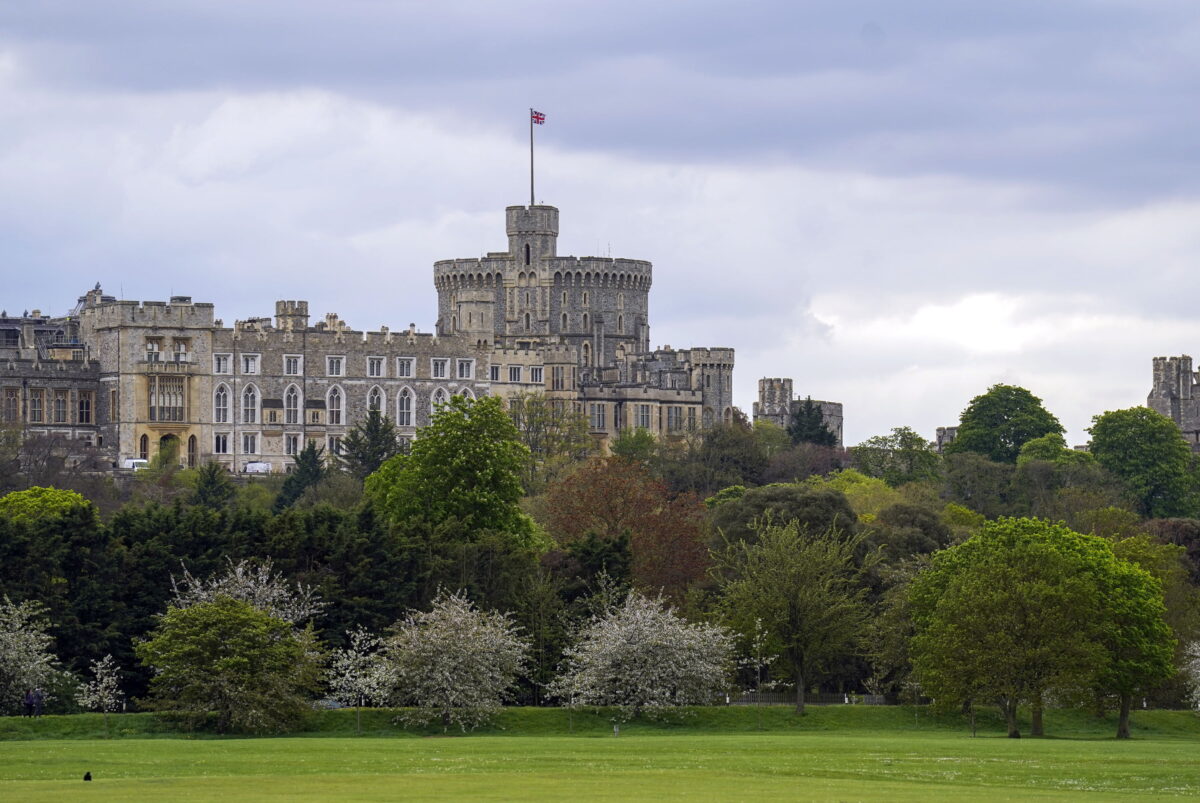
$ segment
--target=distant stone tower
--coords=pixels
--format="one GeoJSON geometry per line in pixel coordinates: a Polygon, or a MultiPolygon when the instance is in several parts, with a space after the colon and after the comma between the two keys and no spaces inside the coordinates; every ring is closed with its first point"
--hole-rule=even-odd
{"type": "MultiPolygon", "coordinates": [[[[793,380],[789,378],[760,378],[759,383],[759,400],[753,403],[753,421],[771,421],[786,430],[793,411],[805,400],[793,398],[793,380]]],[[[825,426],[836,436],[838,447],[843,446],[843,428],[844,420],[843,405],[838,402],[815,400],[812,402],[820,408],[825,426]]]]}
{"type": "Polygon", "coordinates": [[[1197,391],[1197,377],[1193,370],[1193,362],[1190,356],[1182,355],[1178,357],[1153,357],[1153,387],[1147,398],[1147,406],[1172,420],[1177,424],[1194,451],[1200,451],[1200,395],[1197,391]]]}
{"type": "Polygon", "coordinates": [[[652,266],[648,261],[597,257],[558,256],[559,209],[551,206],[510,206],[506,210],[507,252],[490,252],[484,258],[445,260],[434,263],[435,283],[438,293],[438,333],[470,336],[483,345],[523,349],[554,343],[576,346],[581,367],[614,367],[619,346],[628,354],[649,353],[648,295],[652,280],[652,266]]]}

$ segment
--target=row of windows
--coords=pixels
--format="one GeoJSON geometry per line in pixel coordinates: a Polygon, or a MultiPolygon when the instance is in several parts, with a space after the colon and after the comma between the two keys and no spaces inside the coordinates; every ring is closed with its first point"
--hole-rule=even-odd
{"type": "MultiPolygon", "coordinates": [[[[696,407],[667,406],[666,411],[666,430],[671,431],[682,431],[685,427],[685,408],[686,410],[686,429],[696,430],[696,407]]],[[[608,405],[604,403],[590,403],[588,411],[590,429],[595,430],[608,430],[607,414],[608,405]]],[[[650,430],[652,418],[652,404],[634,404],[633,409],[633,427],[650,430]]],[[[621,428],[620,408],[614,408],[614,428],[621,428]]]]}
{"type": "MultiPolygon", "coordinates": [[[[237,421],[243,424],[259,424],[260,413],[264,414],[265,419],[262,423],[293,425],[300,423],[302,403],[300,391],[295,385],[289,386],[285,392],[283,402],[283,421],[278,421],[278,410],[261,410],[259,390],[253,385],[248,385],[242,391],[237,421]]],[[[344,414],[345,398],[342,388],[335,386],[328,391],[325,398],[326,423],[330,425],[342,425],[346,423],[344,414]]],[[[228,387],[222,383],[214,392],[213,411],[213,423],[232,423],[231,393],[228,387]]],[[[414,393],[408,388],[402,388],[397,395],[395,421],[398,426],[413,426],[413,409],[414,393]]],[[[385,393],[377,386],[368,391],[367,408],[387,413],[385,393]]],[[[437,388],[431,396],[430,413],[449,400],[450,392],[443,388],[437,388]]],[[[309,424],[321,424],[321,410],[309,410],[309,424]]],[[[463,388],[458,392],[462,395],[473,398],[471,389],[463,388]]]]}
{"type": "MultiPolygon", "coordinates": [[[[52,390],[35,388],[27,391],[27,401],[24,420],[31,424],[80,424],[89,425],[95,423],[94,412],[94,393],[90,391],[72,391],[65,389],[52,390]]],[[[19,423],[23,420],[21,390],[17,388],[5,388],[0,406],[0,415],[5,423],[19,423]]]]}
{"type": "MultiPolygon", "coordinates": [[[[454,377],[461,380],[474,379],[475,359],[430,358],[430,376],[434,378],[449,378],[453,367],[454,377]]],[[[258,375],[263,373],[261,354],[241,354],[239,363],[240,373],[244,375],[258,375]]],[[[346,376],[347,361],[344,356],[326,356],[325,361],[325,375],[331,377],[346,376]]],[[[395,360],[394,377],[399,378],[411,378],[415,376],[416,358],[400,357],[395,360]]],[[[298,376],[303,374],[304,359],[302,355],[283,355],[283,375],[298,376]]],[[[381,357],[366,357],[366,376],[379,378],[386,377],[387,358],[381,357]]],[[[233,374],[233,354],[214,354],[213,370],[215,374],[233,374]]]]}
{"type": "MultiPolygon", "coordinates": [[[[523,377],[526,366],[516,365],[509,365],[507,373],[507,382],[518,383],[523,382],[523,377]]],[[[528,370],[528,382],[541,385],[544,381],[544,366],[530,366],[528,370]]],[[[502,375],[502,365],[491,365],[489,381],[500,382],[502,375]]]]}

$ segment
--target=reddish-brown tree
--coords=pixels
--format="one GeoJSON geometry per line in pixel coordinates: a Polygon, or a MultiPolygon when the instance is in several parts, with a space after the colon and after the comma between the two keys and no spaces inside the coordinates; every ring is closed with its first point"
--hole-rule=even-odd
{"type": "Polygon", "coordinates": [[[562,546],[593,536],[612,541],[627,533],[630,541],[632,581],[635,585],[652,593],[660,591],[671,597],[680,597],[688,587],[706,576],[709,559],[704,537],[704,508],[699,496],[688,493],[671,496],[666,485],[652,477],[643,466],[620,458],[592,458],[569,477],[551,485],[547,492],[548,525],[551,534],[562,546]]]}

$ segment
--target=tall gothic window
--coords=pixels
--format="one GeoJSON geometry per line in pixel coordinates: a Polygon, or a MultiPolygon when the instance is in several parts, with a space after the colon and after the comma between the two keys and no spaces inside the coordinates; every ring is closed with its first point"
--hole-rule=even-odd
{"type": "Polygon", "coordinates": [[[342,416],[342,405],[343,399],[341,389],[336,386],[329,391],[327,400],[328,422],[331,425],[340,425],[343,423],[342,416]]]}
{"type": "Polygon", "coordinates": [[[299,424],[299,393],[295,385],[288,387],[284,397],[285,420],[285,424],[299,424]]]}
{"type": "Polygon", "coordinates": [[[382,395],[381,390],[377,387],[373,387],[369,393],[368,398],[368,409],[371,410],[382,411],[382,395]]]}
{"type": "Polygon", "coordinates": [[[214,423],[229,423],[229,392],[227,387],[223,384],[218,386],[214,394],[214,423]]]}
{"type": "Polygon", "coordinates": [[[412,394],[408,388],[404,388],[400,393],[398,398],[397,419],[398,426],[412,426],[412,394]]]}
{"type": "Polygon", "coordinates": [[[242,396],[242,423],[252,424],[257,422],[257,412],[258,396],[257,391],[254,385],[248,385],[244,390],[242,396]]]}
{"type": "Polygon", "coordinates": [[[431,414],[436,412],[438,408],[446,403],[449,397],[447,391],[443,388],[438,388],[433,393],[431,401],[431,414]]]}

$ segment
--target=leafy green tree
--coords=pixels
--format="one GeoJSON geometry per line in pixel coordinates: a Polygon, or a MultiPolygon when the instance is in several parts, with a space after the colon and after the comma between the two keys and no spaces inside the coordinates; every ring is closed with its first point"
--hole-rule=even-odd
{"type": "Polygon", "coordinates": [[[1192,461],[1190,447],[1173,421],[1146,407],[1135,407],[1129,409],[1106,412],[1093,418],[1093,426],[1087,431],[1092,435],[1091,452],[1102,466],[1123,480],[1140,513],[1154,518],[1189,515],[1196,509],[1196,492],[1190,472],[1192,461]]]}
{"type": "Polygon", "coordinates": [[[760,630],[766,631],[770,648],[785,658],[791,668],[796,689],[796,712],[804,714],[806,689],[819,680],[821,673],[834,662],[857,653],[860,633],[871,616],[862,580],[864,568],[856,558],[863,536],[846,537],[838,532],[809,532],[793,521],[785,525],[772,525],[759,530],[756,542],[735,541],[713,554],[721,590],[720,606],[727,623],[747,637],[760,630]]]}
{"type": "Polygon", "coordinates": [[[586,416],[573,405],[547,399],[543,393],[520,393],[508,400],[508,409],[519,434],[520,441],[528,447],[531,455],[522,477],[527,494],[538,494],[551,482],[560,477],[576,463],[586,458],[595,449],[595,443],[590,435],[586,416]]]}
{"type": "Polygon", "coordinates": [[[309,487],[316,485],[325,476],[326,470],[322,457],[323,449],[319,449],[314,440],[309,440],[301,451],[295,456],[293,470],[288,475],[274,503],[274,511],[277,513],[293,505],[309,487]]]}
{"type": "Polygon", "coordinates": [[[196,471],[194,489],[190,500],[191,504],[218,509],[225,507],[235,496],[236,490],[225,468],[215,461],[209,461],[196,471]]]}
{"type": "Polygon", "coordinates": [[[393,457],[366,480],[365,493],[393,524],[422,520],[435,525],[453,518],[468,533],[486,530],[505,532],[525,543],[532,543],[535,533],[533,522],[519,509],[523,491],[521,479],[530,454],[498,398],[470,399],[455,395],[434,414],[431,424],[420,431],[409,453],[393,457]]]}
{"type": "Polygon", "coordinates": [[[1005,515],[1010,512],[1010,499],[1015,469],[1013,465],[993,461],[983,455],[972,452],[949,454],[944,457],[944,495],[949,500],[960,504],[989,518],[1005,515]]]}
{"type": "Polygon", "coordinates": [[[851,450],[852,461],[855,467],[864,474],[881,479],[894,487],[910,482],[920,482],[938,479],[940,472],[940,458],[928,441],[909,427],[893,428],[890,434],[871,437],[851,450]]]}
{"type": "Polygon", "coordinates": [[[814,532],[823,532],[834,529],[849,534],[857,532],[857,517],[843,493],[827,488],[817,488],[794,484],[776,484],[747,490],[739,496],[716,506],[712,510],[711,525],[721,536],[716,541],[753,541],[757,537],[755,528],[765,522],[782,525],[796,520],[801,528],[814,532]]]}
{"type": "Polygon", "coordinates": [[[787,432],[793,444],[809,443],[814,445],[831,447],[837,445],[837,436],[826,426],[821,408],[807,396],[804,401],[794,408],[788,421],[787,432]]]}
{"type": "Polygon", "coordinates": [[[1043,407],[1041,400],[1024,388],[997,383],[985,393],[972,399],[961,415],[957,436],[944,450],[945,454],[978,453],[993,461],[1012,464],[1016,462],[1020,449],[1027,441],[1052,433],[1063,433],[1063,428],[1057,419],[1043,407]]]}
{"type": "Polygon", "coordinates": [[[401,448],[396,429],[391,419],[381,413],[378,409],[373,408],[368,411],[368,415],[353,426],[342,440],[340,452],[336,456],[341,467],[360,480],[364,479],[379,468],[384,462],[400,452],[401,448]]]}
{"type": "Polygon", "coordinates": [[[658,445],[652,433],[643,428],[623,429],[610,445],[610,451],[614,456],[634,462],[650,465],[657,455],[658,445]]]}
{"type": "Polygon", "coordinates": [[[312,629],[297,633],[290,624],[231,597],[219,597],[213,601],[194,605],[185,609],[169,608],[151,638],[134,647],[139,658],[156,671],[151,682],[153,708],[184,713],[195,724],[203,723],[212,712],[217,732],[283,732],[295,726],[309,709],[308,694],[319,688],[320,670],[312,629]]]}
{"type": "Polygon", "coordinates": [[[715,426],[704,432],[697,456],[701,469],[701,481],[694,490],[711,491],[736,484],[755,485],[760,483],[767,457],[761,442],[752,428],[741,422],[736,421],[715,426]]]}

